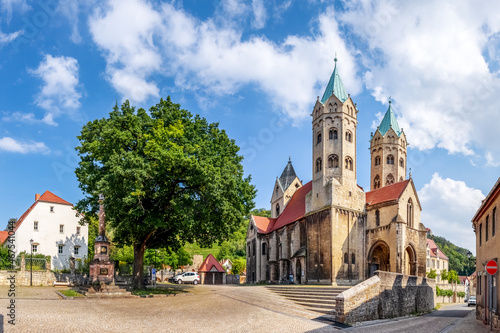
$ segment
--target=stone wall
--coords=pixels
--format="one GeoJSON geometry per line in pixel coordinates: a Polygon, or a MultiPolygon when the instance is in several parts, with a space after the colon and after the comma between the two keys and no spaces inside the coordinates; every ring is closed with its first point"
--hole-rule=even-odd
{"type": "MultiPolygon", "coordinates": [[[[454,291],[454,295],[450,297],[436,296],[435,294],[436,302],[437,303],[461,303],[465,302],[463,297],[458,297],[457,293],[460,292],[465,292],[465,285],[446,284],[437,283],[436,286],[444,290],[452,290],[454,291]]],[[[473,295],[475,294],[470,294],[473,295]]]]}
{"type": "Polygon", "coordinates": [[[435,306],[435,280],[419,277],[380,271],[376,271],[376,275],[349,289],[340,294],[336,298],[337,321],[348,324],[351,324],[362,321],[398,317],[414,313],[421,313],[430,312],[435,306]]]}
{"type": "Polygon", "coordinates": [[[224,283],[227,284],[240,284],[240,275],[237,275],[227,274],[225,277],[226,282],[224,283]]]}
{"type": "MultiPolygon", "coordinates": [[[[4,286],[8,286],[12,283],[9,279],[13,274],[15,278],[15,286],[30,286],[30,271],[12,271],[0,270],[0,285],[4,286]]],[[[54,281],[56,281],[56,278],[53,272],[47,271],[33,271],[32,276],[32,286],[52,286],[54,281]]]]}

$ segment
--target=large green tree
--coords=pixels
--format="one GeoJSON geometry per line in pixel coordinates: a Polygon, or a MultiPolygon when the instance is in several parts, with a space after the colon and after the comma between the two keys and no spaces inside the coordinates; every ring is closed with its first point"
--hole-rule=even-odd
{"type": "Polygon", "coordinates": [[[126,101],[120,108],[116,105],[108,117],[87,123],[78,137],[80,144],[76,149],[80,157],[79,165],[75,172],[85,197],[77,203],[77,210],[82,211],[97,212],[99,192],[104,194],[107,220],[113,231],[113,241],[119,245],[132,245],[134,249],[133,288],[143,287],[143,269],[144,253],[147,248],[171,248],[175,251],[187,241],[207,246],[224,240],[237,229],[245,215],[253,208],[254,186],[250,184],[250,177],[244,177],[239,148],[215,122],[211,124],[198,115],[194,116],[167,98],[149,109],[149,113],[141,108],[137,110],[126,101]]]}

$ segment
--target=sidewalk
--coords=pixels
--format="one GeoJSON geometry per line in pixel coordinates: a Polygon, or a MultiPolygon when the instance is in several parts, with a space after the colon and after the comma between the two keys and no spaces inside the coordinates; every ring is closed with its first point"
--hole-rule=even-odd
{"type": "Polygon", "coordinates": [[[448,332],[459,333],[483,333],[490,332],[490,326],[483,324],[481,320],[476,320],[476,311],[474,310],[461,320],[459,324],[450,329],[448,332]]]}

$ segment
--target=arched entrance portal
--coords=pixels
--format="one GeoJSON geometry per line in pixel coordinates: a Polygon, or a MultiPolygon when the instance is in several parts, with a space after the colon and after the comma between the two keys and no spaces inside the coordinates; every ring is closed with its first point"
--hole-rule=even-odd
{"type": "Polygon", "coordinates": [[[376,270],[386,271],[390,271],[390,249],[386,242],[380,241],[373,245],[369,253],[368,259],[369,271],[369,277],[373,276],[376,270]]]}
{"type": "Polygon", "coordinates": [[[411,245],[410,245],[406,247],[405,252],[404,273],[404,274],[409,275],[416,275],[416,256],[415,251],[411,245]]]}
{"type": "Polygon", "coordinates": [[[296,282],[297,284],[301,284],[301,266],[300,259],[297,259],[296,264],[296,282]]]}

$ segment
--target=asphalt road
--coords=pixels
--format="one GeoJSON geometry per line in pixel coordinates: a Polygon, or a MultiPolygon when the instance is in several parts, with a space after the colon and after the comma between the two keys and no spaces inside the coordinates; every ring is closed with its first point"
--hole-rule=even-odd
{"type": "Polygon", "coordinates": [[[364,326],[345,329],[342,331],[351,332],[361,332],[380,333],[397,332],[426,333],[438,333],[454,332],[455,325],[456,325],[466,316],[476,308],[474,307],[467,307],[467,303],[444,306],[439,310],[422,316],[405,318],[388,320],[386,321],[376,321],[364,324],[364,326]]]}

